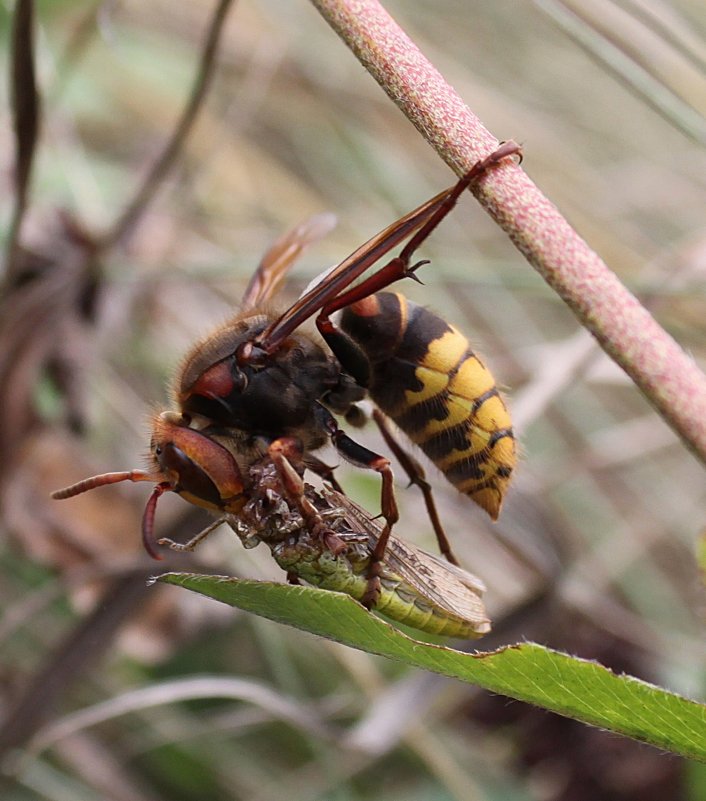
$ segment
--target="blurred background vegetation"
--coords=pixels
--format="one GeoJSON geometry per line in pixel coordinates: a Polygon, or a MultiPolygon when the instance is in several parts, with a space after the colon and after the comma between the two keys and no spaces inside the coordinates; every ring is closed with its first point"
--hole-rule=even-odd
{"type": "MultiPolygon", "coordinates": [[[[1,798],[139,801],[248,801],[540,799],[706,799],[705,769],[567,720],[289,630],[170,587],[145,588],[145,578],[157,568],[141,553],[138,532],[147,489],[129,484],[54,504],[48,492],[93,472],[142,466],[151,410],[168,403],[167,385],[186,347],[232,311],[259,257],[276,236],[310,214],[331,209],[340,219],[335,231],[303,257],[288,286],[290,300],[313,277],[393,220],[454,181],[451,174],[306,1],[241,0],[229,12],[208,97],[178,161],[132,230],[97,253],[96,238],[110,231],[171,135],[190,92],[214,3],[54,0],[37,4],[36,66],[44,113],[21,242],[0,297],[0,483],[3,537],[0,546],[0,747],[6,779],[1,798]]],[[[703,469],[467,195],[424,248],[424,288],[410,283],[403,290],[467,331],[509,393],[521,441],[522,460],[500,521],[494,526],[429,468],[444,518],[462,563],[485,579],[495,631],[481,648],[531,638],[698,698],[704,696],[704,601],[694,549],[706,520],[703,469]]],[[[595,249],[699,362],[706,360],[706,300],[706,13],[702,0],[496,3],[391,0],[385,5],[495,135],[524,142],[525,168],[595,249]]],[[[191,557],[171,556],[166,567],[282,579],[266,552],[246,551],[224,531],[191,557]]],[[[10,94],[3,98],[3,237],[8,241],[15,195],[10,94]]],[[[203,519],[177,498],[166,498],[157,521],[165,534],[186,540],[203,519]]],[[[402,535],[434,548],[419,496],[401,490],[402,535]]],[[[380,500],[378,478],[340,467],[343,485],[374,513],[380,500]]],[[[14,3],[1,9],[4,62],[8,65],[14,3]]],[[[379,450],[374,431],[362,439],[379,450]]]]}

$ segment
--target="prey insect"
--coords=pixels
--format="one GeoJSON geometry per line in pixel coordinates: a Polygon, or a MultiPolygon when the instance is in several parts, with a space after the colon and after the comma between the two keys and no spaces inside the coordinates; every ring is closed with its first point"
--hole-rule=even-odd
{"type": "MultiPolygon", "coordinates": [[[[252,494],[239,515],[224,517],[247,548],[262,542],[268,546],[277,564],[285,570],[291,583],[302,581],[320,588],[345,593],[360,601],[365,597],[371,557],[382,531],[382,525],[346,496],[329,488],[318,491],[302,481],[298,471],[292,472],[291,462],[284,469],[265,459],[250,469],[252,494]],[[317,533],[323,527],[327,532],[327,540],[317,533]]],[[[465,638],[478,638],[491,629],[481,596],[486,588],[477,577],[392,535],[379,571],[381,589],[375,610],[392,620],[429,633],[465,638]]],[[[183,546],[161,539],[163,543],[180,550],[195,547],[193,542],[183,546]]]]}
{"type": "Polygon", "coordinates": [[[116,473],[90,479],[55,495],[64,498],[106,483],[127,480],[156,482],[143,519],[143,539],[154,556],[152,530],[157,498],[169,489],[195,504],[238,516],[250,498],[249,467],[282,447],[299,463],[337,487],[331,468],[320,461],[314,452],[329,441],[346,461],[378,472],[382,478],[381,510],[384,523],[370,556],[363,603],[375,606],[381,591],[381,572],[392,528],[399,518],[389,460],[357,443],[339,427],[334,413],[356,420],[359,401],[367,397],[376,405],[374,419],[411,480],[421,488],[442,553],[457,565],[438,517],[430,487],[417,460],[400,446],[387,421],[392,420],[442,471],[452,484],[496,519],[515,463],[515,443],[508,411],[491,374],[471,348],[465,336],[439,316],[396,293],[382,291],[401,278],[414,277],[424,261],[413,262],[413,254],[452,209],[463,191],[504,159],[520,152],[519,146],[509,141],[479,162],[455,184],[383,230],[347,257],[280,316],[266,310],[267,304],[300,251],[327,228],[326,218],[315,218],[281,238],[265,255],[247,289],[238,315],[191,349],[177,375],[172,393],[178,410],[157,415],[153,422],[150,470],[116,473]],[[356,280],[393,248],[406,241],[402,251],[355,286],[356,280]],[[328,350],[300,327],[312,316],[328,350]]]}

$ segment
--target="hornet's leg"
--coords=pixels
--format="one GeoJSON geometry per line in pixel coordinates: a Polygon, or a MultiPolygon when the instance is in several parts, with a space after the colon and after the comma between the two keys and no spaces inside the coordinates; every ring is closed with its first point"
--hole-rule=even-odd
{"type": "Polygon", "coordinates": [[[307,292],[281,317],[273,322],[252,340],[241,344],[236,351],[236,360],[240,366],[262,364],[265,357],[278,351],[291,333],[318,311],[317,326],[325,338],[331,326],[330,315],[335,311],[380,291],[399,279],[410,276],[414,277],[415,270],[425,262],[412,263],[411,258],[415,252],[453,208],[462,192],[479,180],[494,166],[510,156],[520,154],[521,147],[510,141],[502,144],[487,157],[478,161],[457,183],[404,216],[369,240],[335,268],[324,280],[307,292]],[[409,240],[401,253],[356,286],[350,288],[357,279],[392,249],[405,240],[409,240]]]}
{"type": "Polygon", "coordinates": [[[381,499],[381,513],[385,523],[383,529],[372,553],[368,573],[368,587],[362,601],[369,609],[376,604],[380,593],[380,572],[392,526],[399,520],[399,513],[395,496],[392,470],[388,459],[371,451],[353,440],[339,428],[335,419],[324,407],[319,406],[317,411],[329,432],[333,445],[344,458],[354,465],[379,472],[382,480],[381,499]]]}
{"type": "Polygon", "coordinates": [[[306,467],[326,481],[335,491],[345,495],[343,490],[334,475],[335,467],[330,466],[310,453],[303,457],[303,462],[306,467]]]}
{"type": "Polygon", "coordinates": [[[383,290],[398,280],[407,277],[416,278],[415,271],[428,261],[412,262],[412,258],[415,252],[453,209],[463,191],[485,174],[490,168],[509,156],[521,153],[521,147],[512,141],[503,143],[487,157],[477,162],[445,195],[442,200],[421,227],[410,239],[399,254],[359,284],[345,291],[328,301],[322,308],[316,320],[317,327],[325,338],[334,327],[329,318],[334,312],[383,290]]]}
{"type": "Polygon", "coordinates": [[[388,424],[386,417],[376,408],[373,412],[373,418],[379,429],[387,445],[409,477],[410,483],[416,485],[422,492],[428,515],[433,527],[441,553],[453,564],[458,565],[459,563],[452,551],[451,547],[440,520],[436,507],[431,486],[426,480],[423,468],[417,460],[399,444],[388,424]]]}
{"type": "Polygon", "coordinates": [[[305,487],[303,479],[292,463],[303,463],[303,456],[301,446],[298,440],[290,437],[282,437],[273,441],[268,447],[268,454],[274,465],[281,483],[284,494],[290,503],[294,505],[301,515],[308,532],[321,540],[333,555],[338,555],[347,549],[346,545],[325,522],[317,510],[305,495],[305,487]]]}

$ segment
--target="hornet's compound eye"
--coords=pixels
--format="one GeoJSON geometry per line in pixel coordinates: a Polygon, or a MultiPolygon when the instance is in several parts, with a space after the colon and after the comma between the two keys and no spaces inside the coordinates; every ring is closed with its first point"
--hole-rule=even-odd
{"type": "Polygon", "coordinates": [[[178,493],[186,493],[193,502],[201,501],[209,507],[220,508],[222,497],[218,486],[207,473],[208,464],[203,466],[194,461],[171,441],[159,447],[159,454],[155,448],[155,453],[158,457],[161,470],[169,479],[173,490],[178,493]]]}
{"type": "Polygon", "coordinates": [[[155,423],[155,430],[153,454],[161,473],[174,491],[185,496],[191,503],[225,511],[230,500],[243,494],[243,481],[238,465],[233,456],[227,449],[201,431],[189,428],[181,424],[171,424],[161,416],[155,423]]]}

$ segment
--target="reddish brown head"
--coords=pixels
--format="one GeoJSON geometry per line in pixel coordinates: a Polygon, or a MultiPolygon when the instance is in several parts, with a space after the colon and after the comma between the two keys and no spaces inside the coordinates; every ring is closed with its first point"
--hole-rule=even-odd
{"type": "Polygon", "coordinates": [[[69,487],[52,493],[53,499],[65,499],[99,487],[124,481],[154,481],[155,486],[146,506],[142,523],[142,535],[145,548],[154,559],[161,559],[156,547],[154,524],[157,501],[164,492],[173,491],[191,503],[215,511],[224,511],[237,514],[245,503],[243,480],[236,461],[228,450],[203,433],[188,427],[182,416],[171,412],[164,412],[154,417],[150,450],[151,471],[135,470],[102,474],[85,479],[69,487]]]}

